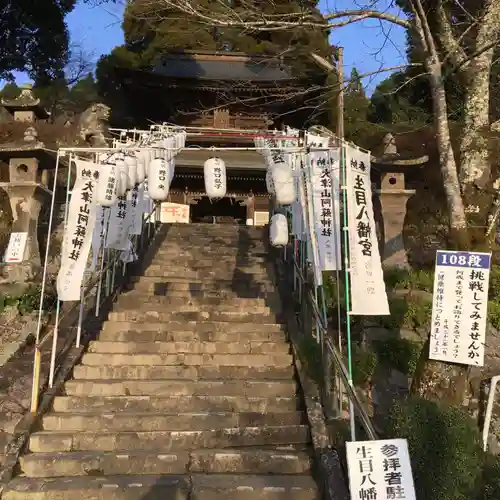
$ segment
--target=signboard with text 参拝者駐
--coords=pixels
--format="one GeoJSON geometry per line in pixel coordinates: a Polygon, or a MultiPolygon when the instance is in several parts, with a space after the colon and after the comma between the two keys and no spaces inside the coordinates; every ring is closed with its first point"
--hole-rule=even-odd
{"type": "Polygon", "coordinates": [[[484,351],[487,317],[488,290],[491,259],[491,253],[447,251],[438,250],[436,256],[429,359],[475,366],[484,366],[484,351]]]}
{"type": "Polygon", "coordinates": [[[386,440],[346,442],[346,450],[351,498],[358,500],[416,500],[414,484],[407,442],[405,439],[391,439],[386,440]]]}

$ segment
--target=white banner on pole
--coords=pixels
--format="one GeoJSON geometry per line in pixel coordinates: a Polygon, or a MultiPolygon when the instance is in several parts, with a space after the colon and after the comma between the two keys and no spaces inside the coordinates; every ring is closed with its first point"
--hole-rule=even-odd
{"type": "Polygon", "coordinates": [[[319,264],[322,271],[342,270],[341,252],[340,199],[340,151],[335,151],[316,151],[310,153],[311,169],[312,199],[313,205],[315,228],[318,245],[319,264]]]}
{"type": "Polygon", "coordinates": [[[491,258],[491,253],[449,251],[437,250],[436,258],[430,344],[429,353],[429,359],[475,366],[483,366],[487,318],[487,311],[488,293],[491,258]]]}
{"type": "Polygon", "coordinates": [[[131,222],[130,212],[131,204],[131,192],[129,191],[123,196],[119,197],[117,202],[111,209],[108,231],[106,237],[106,241],[105,248],[107,248],[124,251],[128,249],[128,245],[131,222]]]}
{"type": "Polygon", "coordinates": [[[345,158],[347,174],[347,199],[349,240],[351,297],[351,315],[386,315],[390,314],[380,255],[373,208],[370,172],[371,153],[360,150],[352,145],[345,145],[345,158]]]}
{"type": "Polygon", "coordinates": [[[81,297],[81,288],[92,242],[93,233],[96,221],[97,212],[96,193],[96,186],[99,175],[99,165],[84,160],[74,159],[77,171],[76,178],[71,194],[68,212],[68,216],[63,241],[61,265],[57,278],[57,290],[59,301],[78,301],[81,297]]]}
{"type": "Polygon", "coordinates": [[[142,232],[142,226],[144,215],[144,185],[142,184],[135,187],[131,192],[131,205],[130,203],[131,211],[130,215],[131,221],[131,225],[130,234],[135,235],[140,235],[142,232]]]}
{"type": "Polygon", "coordinates": [[[403,439],[392,439],[386,440],[346,442],[346,450],[350,490],[352,499],[369,500],[387,500],[391,499],[416,500],[416,496],[407,441],[403,439]]]}
{"type": "Polygon", "coordinates": [[[103,244],[108,220],[109,220],[110,210],[102,206],[98,206],[97,211],[96,222],[95,227],[93,232],[92,243],[92,259],[91,263],[90,270],[94,271],[97,268],[98,262],[99,253],[103,244]]]}

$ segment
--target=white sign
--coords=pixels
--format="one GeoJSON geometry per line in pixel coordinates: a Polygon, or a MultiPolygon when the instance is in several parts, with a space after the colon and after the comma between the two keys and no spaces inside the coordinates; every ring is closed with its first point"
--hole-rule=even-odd
{"type": "Polygon", "coordinates": [[[387,440],[368,441],[346,442],[346,449],[351,499],[359,500],[416,500],[414,484],[407,442],[404,438],[387,440]]]}
{"type": "Polygon", "coordinates": [[[382,268],[372,202],[372,191],[370,175],[370,153],[362,151],[350,145],[345,145],[345,158],[347,174],[347,198],[350,266],[351,294],[351,301],[352,305],[351,314],[356,315],[386,315],[390,314],[382,268]]]}
{"type": "Polygon", "coordinates": [[[257,226],[264,226],[268,224],[269,222],[269,212],[267,211],[255,211],[254,214],[254,225],[257,226]]]}
{"type": "Polygon", "coordinates": [[[430,345],[429,359],[476,366],[484,366],[484,350],[487,319],[487,310],[488,292],[491,257],[491,253],[446,251],[438,250],[436,256],[430,345]]]}
{"type": "Polygon", "coordinates": [[[319,266],[322,271],[342,270],[340,243],[341,239],[340,218],[340,151],[318,151],[310,153],[312,197],[316,238],[318,248],[319,266]]]}
{"type": "Polygon", "coordinates": [[[160,219],[161,223],[189,223],[190,213],[190,205],[180,204],[168,202],[161,203],[161,208],[160,219]]]}
{"type": "Polygon", "coordinates": [[[99,165],[83,160],[74,160],[77,170],[76,179],[71,194],[68,212],[68,217],[63,240],[61,266],[57,278],[57,290],[59,301],[78,301],[81,297],[81,288],[92,242],[97,213],[96,187],[99,176],[99,165]]]}
{"type": "Polygon", "coordinates": [[[111,207],[111,211],[106,238],[105,248],[125,251],[129,248],[128,243],[132,220],[131,215],[131,210],[132,194],[130,190],[126,194],[117,198],[117,203],[111,207]]]}
{"type": "Polygon", "coordinates": [[[96,223],[93,234],[92,243],[92,258],[91,263],[90,270],[94,270],[97,268],[98,262],[99,253],[105,238],[105,234],[107,230],[110,212],[110,209],[103,206],[99,206],[97,210],[96,223]]]}
{"type": "Polygon", "coordinates": [[[21,263],[24,259],[24,255],[27,242],[28,234],[27,232],[11,232],[7,249],[5,254],[4,261],[6,263],[21,263]]]}

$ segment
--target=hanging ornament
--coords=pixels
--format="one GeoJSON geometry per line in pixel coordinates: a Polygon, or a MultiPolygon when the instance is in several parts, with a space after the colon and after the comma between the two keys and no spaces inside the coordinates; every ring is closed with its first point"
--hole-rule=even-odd
{"type": "Polygon", "coordinates": [[[279,205],[290,205],[296,201],[296,195],[292,168],[286,163],[278,163],[270,170],[274,187],[276,200],[279,205]]]}
{"type": "Polygon", "coordinates": [[[133,189],[137,183],[137,159],[133,156],[125,156],[125,162],[127,166],[127,189],[133,189]]]}
{"type": "Polygon", "coordinates": [[[224,161],[222,159],[213,157],[207,160],[204,164],[204,172],[205,190],[207,195],[210,199],[217,198],[221,198],[225,196],[227,190],[226,175],[226,169],[224,161]]]}
{"type": "Polygon", "coordinates": [[[288,222],[286,216],[282,214],[276,214],[271,217],[270,226],[270,242],[273,247],[281,247],[287,245],[288,241],[288,222]]]}
{"type": "Polygon", "coordinates": [[[170,184],[171,186],[175,173],[175,158],[172,158],[170,162],[170,171],[169,169],[170,175],[170,184]]]}
{"type": "Polygon", "coordinates": [[[148,194],[151,199],[155,201],[165,201],[168,197],[170,185],[170,164],[165,159],[157,158],[149,163],[148,182],[148,194]]]}
{"type": "Polygon", "coordinates": [[[101,164],[99,168],[99,179],[97,184],[96,195],[97,203],[104,207],[111,207],[117,200],[117,192],[118,178],[116,165],[110,164],[101,164]]]}

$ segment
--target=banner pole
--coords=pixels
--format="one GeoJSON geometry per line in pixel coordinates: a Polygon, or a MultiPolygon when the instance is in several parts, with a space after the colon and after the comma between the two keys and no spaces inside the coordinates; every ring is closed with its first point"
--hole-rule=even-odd
{"type": "MultiPolygon", "coordinates": [[[[351,312],[350,295],[350,260],[349,237],[348,215],[347,206],[347,193],[348,183],[347,168],[345,160],[345,142],[341,140],[340,162],[341,170],[341,183],[343,207],[343,224],[344,260],[345,294],[346,322],[347,351],[348,365],[348,381],[351,388],[353,387],[352,345],[351,344],[351,321],[350,316],[351,312]]],[[[356,440],[354,404],[349,399],[349,410],[350,422],[351,442],[356,440]]]]}

